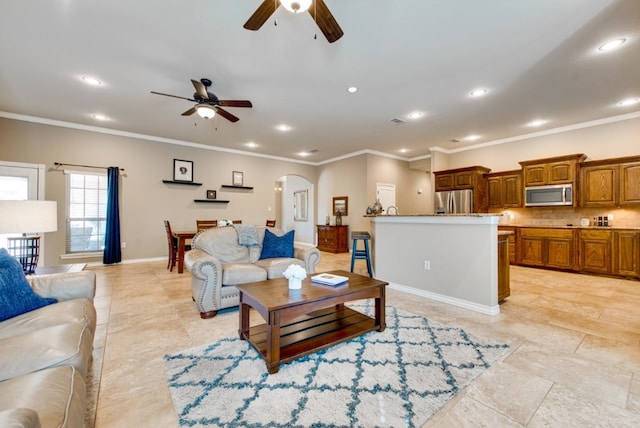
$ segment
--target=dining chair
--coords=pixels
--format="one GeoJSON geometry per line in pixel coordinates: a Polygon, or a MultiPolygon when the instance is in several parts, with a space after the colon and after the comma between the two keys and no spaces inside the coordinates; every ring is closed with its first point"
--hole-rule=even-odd
{"type": "Polygon", "coordinates": [[[276,225],[276,221],[274,218],[273,220],[267,219],[266,222],[266,226],[269,227],[275,227],[276,225]]]}
{"type": "Polygon", "coordinates": [[[208,229],[216,227],[217,227],[218,220],[198,220],[197,218],[196,223],[198,232],[208,229]]]}
{"type": "MultiPolygon", "coordinates": [[[[171,273],[177,261],[178,245],[178,240],[173,234],[170,224],[169,220],[164,220],[164,223],[167,236],[168,248],[168,263],[167,267],[171,273]]],[[[185,251],[190,250],[192,246],[188,245],[185,245],[185,251]]]]}

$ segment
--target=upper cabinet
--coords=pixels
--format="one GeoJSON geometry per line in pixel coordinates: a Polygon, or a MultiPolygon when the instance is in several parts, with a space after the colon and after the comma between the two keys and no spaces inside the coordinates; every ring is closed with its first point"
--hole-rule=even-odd
{"type": "Polygon", "coordinates": [[[522,174],[520,170],[506,171],[496,173],[486,174],[488,189],[488,208],[517,208],[522,207],[522,194],[523,190],[522,181],[522,174]]]}
{"type": "Polygon", "coordinates": [[[474,211],[480,213],[487,212],[488,208],[487,195],[487,184],[486,175],[491,169],[481,166],[473,166],[471,167],[447,170],[434,172],[435,180],[435,192],[444,191],[466,189],[471,189],[474,191],[473,198],[474,211]]]}
{"type": "Polygon", "coordinates": [[[523,169],[523,175],[524,187],[560,184],[576,183],[577,179],[578,164],[584,161],[587,155],[581,154],[574,154],[565,156],[519,162],[523,169]]]}
{"type": "Polygon", "coordinates": [[[580,166],[580,186],[579,191],[581,207],[604,207],[640,205],[640,156],[609,159],[587,162],[580,166]]]}
{"type": "Polygon", "coordinates": [[[480,183],[485,184],[485,178],[482,176],[490,171],[490,169],[482,166],[473,166],[471,167],[447,170],[434,172],[435,178],[435,191],[440,191],[466,189],[474,189],[480,183]]]}

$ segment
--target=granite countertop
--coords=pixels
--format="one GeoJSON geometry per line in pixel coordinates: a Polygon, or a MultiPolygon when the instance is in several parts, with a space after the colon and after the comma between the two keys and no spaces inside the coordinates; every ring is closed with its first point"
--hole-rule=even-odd
{"type": "Polygon", "coordinates": [[[529,228],[541,228],[564,229],[574,229],[597,230],[640,230],[640,226],[583,226],[570,224],[562,225],[526,225],[516,224],[510,223],[512,224],[498,225],[498,227],[506,227],[529,228]]]}

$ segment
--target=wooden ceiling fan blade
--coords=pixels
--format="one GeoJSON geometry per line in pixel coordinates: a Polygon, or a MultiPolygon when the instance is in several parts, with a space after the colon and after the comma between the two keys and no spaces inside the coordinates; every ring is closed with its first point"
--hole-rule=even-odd
{"type": "Polygon", "coordinates": [[[232,122],[236,122],[240,119],[239,118],[223,109],[219,107],[215,106],[214,107],[215,109],[218,114],[223,117],[232,122]]]}
{"type": "Polygon", "coordinates": [[[189,116],[196,112],[196,108],[195,106],[193,107],[181,114],[183,116],[189,116]]]}
{"type": "Polygon", "coordinates": [[[150,93],[154,94],[159,95],[176,98],[190,101],[195,102],[197,102],[196,101],[192,99],[179,96],[172,95],[170,94],[162,93],[154,91],[150,91],[150,93]]]}
{"type": "Polygon", "coordinates": [[[255,31],[261,28],[261,27],[269,18],[276,10],[279,6],[279,1],[275,0],[264,0],[263,2],[254,13],[248,20],[244,25],[245,30],[246,29],[255,31]]]}
{"type": "Polygon", "coordinates": [[[191,79],[191,81],[198,95],[204,99],[209,99],[206,86],[201,82],[193,79],[191,79]]]}
{"type": "Polygon", "coordinates": [[[250,108],[253,106],[252,105],[251,101],[245,100],[218,100],[218,104],[221,106],[230,107],[243,107],[250,108]]]}
{"type": "Polygon", "coordinates": [[[323,0],[315,0],[315,3],[308,10],[314,20],[329,42],[332,43],[336,41],[342,37],[344,33],[323,0]]]}

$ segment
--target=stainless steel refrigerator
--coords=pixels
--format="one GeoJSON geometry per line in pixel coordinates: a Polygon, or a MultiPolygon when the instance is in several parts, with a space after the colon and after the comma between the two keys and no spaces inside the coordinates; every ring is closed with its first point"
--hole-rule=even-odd
{"type": "Polygon", "coordinates": [[[472,213],[474,209],[473,204],[473,190],[469,189],[462,190],[456,190],[435,192],[435,214],[463,214],[472,213]]]}

